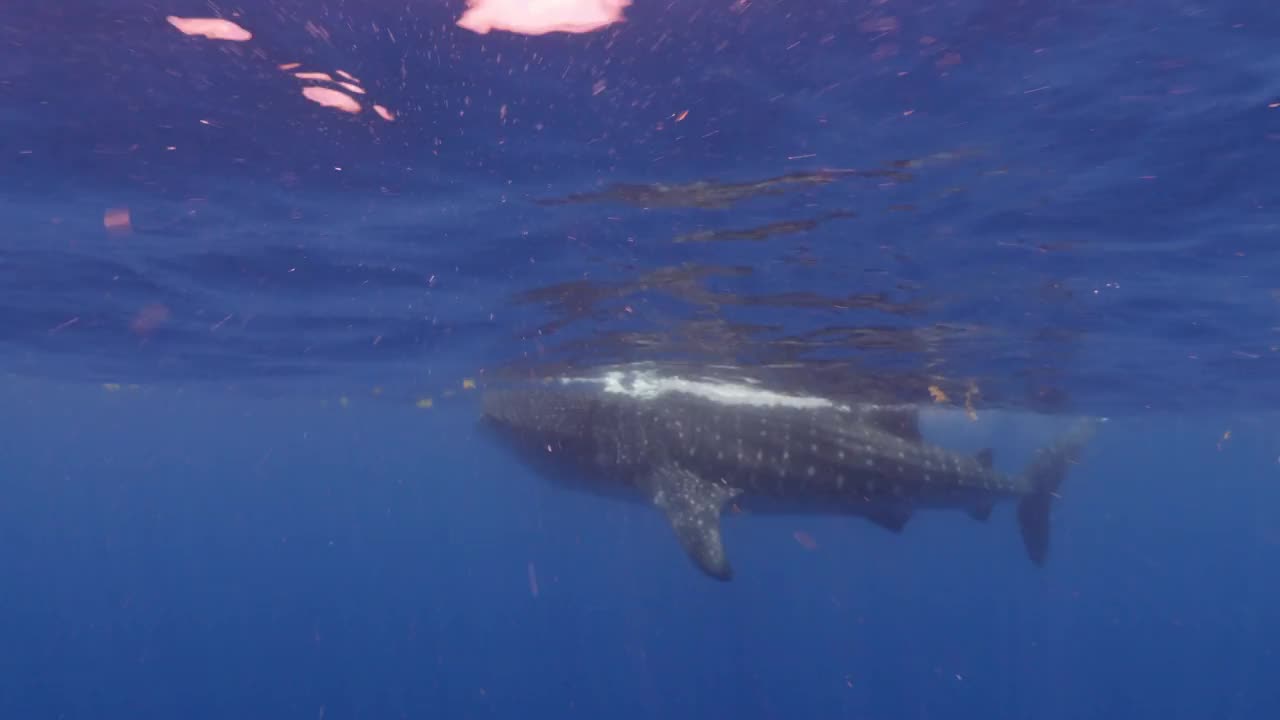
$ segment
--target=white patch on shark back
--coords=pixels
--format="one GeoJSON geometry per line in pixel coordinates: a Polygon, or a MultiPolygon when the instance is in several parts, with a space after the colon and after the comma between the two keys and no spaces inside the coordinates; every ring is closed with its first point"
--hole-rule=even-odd
{"type": "Polygon", "coordinates": [[[747,384],[742,384],[715,379],[692,379],[671,375],[661,375],[651,370],[631,371],[614,370],[595,377],[561,378],[560,383],[593,383],[601,385],[604,392],[619,394],[642,400],[653,400],[670,393],[683,393],[723,405],[767,407],[783,407],[801,409],[818,409],[829,408],[848,413],[849,407],[821,397],[784,394],[747,384]]]}

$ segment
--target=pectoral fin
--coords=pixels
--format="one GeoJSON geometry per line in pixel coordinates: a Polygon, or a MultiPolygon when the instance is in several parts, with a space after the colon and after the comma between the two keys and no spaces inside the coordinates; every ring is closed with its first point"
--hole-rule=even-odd
{"type": "Polygon", "coordinates": [[[721,534],[720,518],[722,506],[742,491],[709,481],[689,471],[673,467],[664,467],[655,471],[650,478],[653,503],[665,513],[679,541],[688,555],[703,572],[714,578],[727,581],[732,578],[732,571],[724,549],[721,534]]]}

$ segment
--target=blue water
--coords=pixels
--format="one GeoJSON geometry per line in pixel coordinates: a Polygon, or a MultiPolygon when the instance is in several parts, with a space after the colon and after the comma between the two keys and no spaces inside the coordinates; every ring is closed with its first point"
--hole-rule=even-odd
{"type": "Polygon", "coordinates": [[[635,0],[624,23],[587,35],[476,35],[454,26],[464,2],[356,3],[274,0],[223,12],[254,33],[244,44],[183,36],[164,17],[211,15],[205,2],[21,2],[0,17],[0,718],[1162,718],[1276,718],[1280,712],[1280,520],[1277,166],[1280,162],[1280,7],[1260,2],[732,2],[635,0]],[[822,392],[921,403],[929,439],[965,451],[993,445],[998,467],[1015,470],[1073,416],[1109,417],[1055,503],[1052,558],[1042,570],[1025,560],[1010,507],[982,525],[959,513],[920,513],[900,536],[847,517],[727,517],[724,529],[737,577],[715,584],[692,569],[657,512],[553,488],[477,432],[478,395],[495,379],[634,358],[791,365],[822,392]],[[282,63],[302,71],[351,73],[366,91],[357,116],[308,102],[282,63]],[[610,188],[714,182],[665,195],[610,188]]]}

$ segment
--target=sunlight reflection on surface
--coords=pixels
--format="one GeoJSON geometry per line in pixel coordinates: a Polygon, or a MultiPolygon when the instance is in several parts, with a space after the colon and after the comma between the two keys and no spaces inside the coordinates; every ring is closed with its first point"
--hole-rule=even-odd
{"type": "Polygon", "coordinates": [[[598,30],[623,20],[623,10],[630,5],[630,0],[469,0],[469,7],[456,24],[460,27],[481,34],[497,29],[524,35],[539,35],[553,32],[586,33],[598,30]]]}
{"type": "MultiPolygon", "coordinates": [[[[359,114],[364,108],[352,95],[367,95],[358,78],[338,68],[333,75],[327,72],[302,70],[292,73],[295,78],[305,82],[330,83],[341,89],[311,85],[302,87],[301,93],[304,98],[324,107],[332,108],[351,114],[359,114]]],[[[218,18],[182,18],[175,16],[167,16],[167,21],[181,33],[191,36],[201,36],[212,39],[246,42],[253,38],[252,33],[234,22],[218,18]]],[[[373,104],[371,110],[383,120],[389,122],[394,120],[397,115],[383,105],[373,104]]],[[[275,65],[280,71],[291,72],[303,66],[301,62],[286,62],[275,65]]],[[[308,23],[306,28],[314,34],[325,35],[312,23],[308,23]]],[[[108,229],[112,227],[108,218],[108,229]]]]}
{"type": "Polygon", "coordinates": [[[253,38],[252,33],[235,23],[224,19],[214,18],[182,18],[174,16],[169,16],[165,19],[182,33],[192,36],[203,36],[210,39],[224,40],[238,42],[245,42],[253,38]]]}
{"type": "Polygon", "coordinates": [[[358,113],[362,110],[360,103],[350,96],[340,91],[316,86],[310,86],[302,88],[302,94],[309,100],[326,107],[330,107],[353,114],[358,113]]]}

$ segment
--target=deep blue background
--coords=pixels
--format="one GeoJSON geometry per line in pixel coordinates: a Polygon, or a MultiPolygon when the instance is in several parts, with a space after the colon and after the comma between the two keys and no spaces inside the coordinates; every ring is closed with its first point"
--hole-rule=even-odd
{"type": "MultiPolygon", "coordinates": [[[[571,494],[546,486],[474,434],[470,400],[424,412],[299,400],[265,403],[186,393],[143,395],[9,384],[4,391],[3,454],[7,458],[0,552],[6,583],[0,606],[4,646],[0,693],[6,717],[316,717],[323,706],[325,717],[793,717],[1269,717],[1277,706],[1275,637],[1280,529],[1271,510],[1280,501],[1274,423],[1244,422],[1219,452],[1222,421],[1163,418],[1110,422],[1070,477],[1055,511],[1053,560],[1041,571],[1025,562],[1011,510],[1003,507],[985,527],[960,514],[923,514],[899,537],[857,520],[729,517],[725,535],[739,575],[730,585],[709,582],[690,567],[657,512],[571,494]],[[807,552],[791,535],[808,531],[818,548],[807,552]],[[528,564],[537,572],[539,594],[530,593],[528,564]]],[[[991,415],[967,428],[926,421],[926,432],[964,450],[996,436],[997,463],[1015,469],[1031,442],[1052,432],[1045,424],[991,415]]]]}
{"type": "Polygon", "coordinates": [[[1280,6],[1257,2],[755,1],[738,13],[729,0],[635,1],[626,23],[588,36],[476,36],[453,26],[463,3],[264,1],[238,11],[254,40],[232,45],[180,36],[163,17],[209,14],[205,2],[16,1],[0,19],[0,718],[413,718],[434,717],[1271,718],[1279,716],[1280,467],[1275,169],[1280,162],[1280,6]],[[912,377],[902,399],[929,405],[928,382],[949,388],[948,410],[925,423],[932,439],[970,451],[993,444],[999,467],[1015,471],[1069,414],[1111,416],[1055,505],[1052,562],[1040,571],[1025,560],[1008,507],[983,526],[958,513],[922,513],[900,537],[850,519],[730,517],[725,535],[739,577],[722,586],[691,569],[656,512],[556,491],[475,433],[478,385],[509,364],[655,356],[722,361],[835,359],[912,377]],[[823,168],[883,169],[898,160],[913,179],[851,178],[714,208],[538,203],[615,183],[749,182],[823,168]],[[398,120],[347,116],[306,103],[280,63],[352,72],[398,120]],[[838,210],[858,215],[764,242],[672,243],[677,235],[808,219],[838,210]],[[142,310],[163,306],[168,318],[145,333],[130,328],[142,310]],[[104,231],[104,212],[129,207],[130,232],[104,231]],[[976,423],[962,412],[964,387],[978,387],[976,423]],[[864,28],[891,16],[900,29],[886,36],[864,28]]]}

